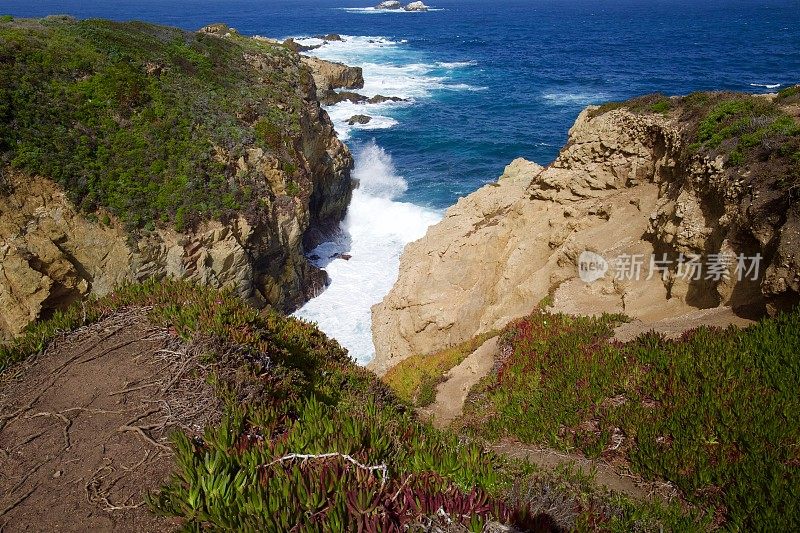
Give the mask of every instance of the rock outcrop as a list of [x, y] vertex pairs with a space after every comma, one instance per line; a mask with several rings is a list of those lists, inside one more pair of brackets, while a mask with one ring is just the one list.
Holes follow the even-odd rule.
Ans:
[[400, 1], [396, 0], [387, 0], [382, 2], [375, 6], [376, 9], [389, 10], [398, 10], [402, 9], [402, 5]]
[[335, 89], [354, 89], [363, 88], [364, 84], [363, 73], [361, 67], [351, 67], [340, 63], [328, 61], [313, 57], [302, 56], [302, 62], [310, 68], [313, 76], [317, 91], [317, 99], [322, 100]]
[[77, 300], [92, 291], [101, 294], [106, 293], [119, 283], [133, 279], [130, 267], [132, 253], [128, 246], [125, 232], [113, 227], [90, 221], [79, 215], [60, 189], [51, 181], [38, 178], [30, 178], [14, 172], [4, 172], [7, 189], [5, 194], [0, 194], [0, 311], [0, 338], [5, 334], [18, 332], [29, 323]]
[[[345, 216], [354, 185], [349, 175], [354, 162], [348, 148], [338, 140], [330, 119], [317, 100], [317, 88], [311, 72], [296, 54], [262, 53], [251, 47], [243, 54], [242, 67], [259, 82], [268, 83], [275, 72], [287, 73], [294, 81], [286, 98], [291, 98], [296, 125], [290, 133], [281, 132], [280, 149], [269, 149], [252, 139], [243, 146], [213, 146], [212, 158], [227, 171], [230, 180], [251, 186], [256, 201], [234, 213], [189, 225], [180, 231], [170, 224], [153, 224], [147, 230], [129, 228], [101, 206], [88, 215], [72, 204], [63, 188], [47, 178], [0, 167], [0, 338], [19, 333], [29, 322], [45, 317], [85, 296], [105, 294], [122, 282], [173, 276], [220, 288], [230, 288], [257, 307], [271, 306], [290, 312], [323, 289], [328, 277], [306, 259], [305, 252], [327, 236]], [[203, 34], [226, 40], [245, 39], [223, 24], [202, 29]], [[336, 68], [337, 83], [357, 83], [359, 72]], [[245, 122], [258, 120], [244, 111], [238, 118]]]
[[[380, 374], [410, 354], [427, 353], [500, 327], [513, 319], [528, 314], [544, 300], [557, 311], [579, 314], [618, 312], [649, 321], [722, 305], [749, 315], [797, 303], [800, 290], [800, 212], [780, 176], [759, 170], [760, 161], [745, 169], [726, 164], [725, 155], [702, 153], [690, 144], [697, 126], [679, 115], [590, 108], [580, 114], [559, 157], [547, 169], [519, 158], [509, 165], [499, 180], [458, 201], [422, 240], [407, 245], [401, 260], [399, 279], [384, 301], [373, 308], [373, 333], [377, 354], [371, 365]], [[588, 284], [579, 278], [578, 259], [585, 250], [601, 255], [612, 268], [603, 278]], [[695, 256], [726, 258], [726, 275], [717, 277], [689, 272], [688, 259]], [[761, 254], [760, 264], [747, 259]], [[741, 277], [735, 270], [742, 259]]]
[[407, 4], [404, 8], [405, 11], [416, 11], [421, 12], [428, 11], [429, 7], [420, 1], [417, 1]]

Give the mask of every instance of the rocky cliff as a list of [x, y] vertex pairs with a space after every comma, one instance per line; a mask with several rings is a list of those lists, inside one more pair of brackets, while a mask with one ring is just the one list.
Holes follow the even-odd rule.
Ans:
[[[422, 240], [409, 244], [402, 255], [399, 279], [384, 301], [373, 308], [373, 335], [377, 351], [372, 367], [381, 373], [412, 353], [426, 353], [500, 327], [544, 303], [559, 311], [580, 314], [619, 312], [645, 320], [656, 320], [705, 308], [729, 306], [741, 314], [754, 315], [796, 304], [800, 290], [800, 216], [794, 192], [800, 183], [800, 107], [796, 90], [761, 98], [727, 94], [697, 94], [682, 98], [651, 97], [584, 110], [569, 133], [569, 140], [554, 163], [546, 168], [519, 158], [508, 166], [499, 180], [458, 201]], [[606, 274], [589, 284], [579, 277], [578, 265], [582, 252], [593, 252], [597, 268]], [[716, 275], [708, 260], [724, 262], [724, 275]]]
[[[0, 29], [0, 173], [0, 336], [19, 332], [25, 325], [88, 294], [105, 294], [121, 282], [173, 276], [217, 287], [229, 287], [254, 305], [293, 310], [324, 287], [326, 275], [307, 261], [303, 253], [331, 231], [344, 216], [350, 200], [352, 156], [337, 138], [330, 120], [318, 101], [314, 74], [295, 52], [270, 42], [242, 37], [225, 25], [212, 25], [195, 34], [158, 26], [53, 18], [41, 21], [17, 21]], [[109, 39], [114, 42], [117, 55], [105, 55]]]

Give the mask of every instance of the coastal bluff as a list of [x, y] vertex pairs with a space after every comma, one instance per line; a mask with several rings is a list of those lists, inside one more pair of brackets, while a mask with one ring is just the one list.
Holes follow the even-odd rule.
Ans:
[[[727, 307], [742, 316], [754, 317], [795, 305], [800, 293], [800, 217], [794, 192], [800, 179], [800, 106], [796, 89], [777, 95], [755, 96], [703, 92], [678, 99], [654, 95], [629, 102], [588, 108], [579, 115], [558, 158], [546, 168], [521, 158], [510, 163], [498, 180], [459, 200], [423, 238], [408, 245], [401, 258], [399, 278], [390, 293], [373, 308], [373, 336], [377, 354], [369, 366], [380, 375], [409, 355], [430, 353], [502, 327], [540, 306], [572, 314], [620, 313], [648, 322], [687, 315], [700, 309]], [[604, 277], [588, 284], [579, 277], [578, 260], [587, 250], [611, 262], [616, 257], [641, 258], [640, 270], [615, 277], [610, 268]], [[728, 263], [725, 276], [689, 275], [677, 257], [753, 258], [741, 276], [733, 275], [737, 265]], [[655, 275], [649, 274], [650, 258], [674, 258]], [[740, 129], [729, 129], [729, 123], [741, 124]]]
[[317, 99], [318, 88], [359, 83], [360, 70], [310, 60], [274, 40], [244, 37], [225, 24], [213, 24], [193, 33], [151, 24], [49, 17], [43, 20], [19, 19], [0, 28], [0, 53], [11, 60], [3, 63], [0, 92], [16, 101], [13, 107], [5, 108], [0, 142], [0, 338], [16, 335], [27, 325], [90, 295], [103, 296], [122, 283], [174, 277], [232, 291], [252, 305], [292, 311], [323, 289], [328, 276], [309, 262], [304, 254], [337, 228], [348, 208], [354, 184], [350, 175], [354, 160]]

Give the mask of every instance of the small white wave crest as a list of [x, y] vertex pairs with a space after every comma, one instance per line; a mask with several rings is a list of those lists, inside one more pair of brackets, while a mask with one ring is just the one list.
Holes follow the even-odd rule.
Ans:
[[436, 65], [437, 67], [446, 69], [450, 70], [466, 68], [478, 65], [477, 61], [472, 60], [470, 61], [442, 62], [437, 62]]

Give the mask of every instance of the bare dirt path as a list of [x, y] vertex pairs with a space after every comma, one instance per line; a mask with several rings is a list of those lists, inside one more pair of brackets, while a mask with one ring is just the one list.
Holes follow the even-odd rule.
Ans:
[[638, 500], [658, 499], [667, 500], [677, 496], [677, 491], [668, 483], [644, 481], [633, 475], [622, 474], [612, 466], [600, 461], [595, 461], [576, 455], [563, 453], [550, 449], [536, 447], [513, 442], [501, 442], [490, 447], [493, 451], [513, 458], [527, 461], [545, 470], [551, 470], [568, 465], [585, 475], [593, 474], [595, 483], [610, 490]]
[[152, 327], [141, 309], [124, 311], [54, 342], [46, 352], [0, 375], [0, 531], [163, 531], [175, 528], [175, 524], [152, 514], [143, 502], [144, 493], [160, 488], [172, 471], [172, 455], [167, 444], [169, 432], [177, 427], [198, 428], [217, 415], [219, 408], [192, 350], [161, 329]]
[[755, 321], [736, 315], [730, 307], [720, 307], [709, 309], [702, 309], [678, 316], [670, 316], [654, 321], [647, 321], [635, 320], [616, 328], [614, 339], [621, 342], [630, 342], [640, 335], [653, 330], [662, 334], [669, 339], [675, 339], [681, 336], [685, 331], [702, 326], [725, 328], [732, 325], [742, 328], [751, 325]]
[[470, 389], [490, 372], [498, 356], [498, 337], [493, 337], [485, 342], [458, 365], [445, 374], [445, 381], [437, 386], [436, 401], [423, 411], [424, 415], [431, 416], [433, 425], [439, 428], [446, 427], [461, 414]]

